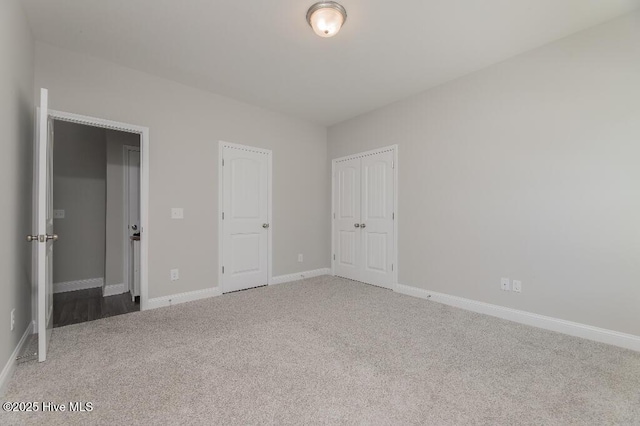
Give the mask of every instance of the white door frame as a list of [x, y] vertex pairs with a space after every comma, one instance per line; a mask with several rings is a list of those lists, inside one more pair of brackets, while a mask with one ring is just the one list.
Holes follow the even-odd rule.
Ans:
[[123, 279], [125, 286], [125, 292], [130, 290], [133, 295], [132, 288], [132, 284], [129, 279], [131, 275], [131, 263], [132, 247], [129, 234], [129, 226], [130, 222], [129, 217], [129, 189], [129, 170], [130, 166], [129, 161], [129, 152], [140, 152], [141, 150], [139, 146], [123, 145], [123, 198], [124, 223], [123, 232], [124, 236], [123, 241], [123, 253], [124, 257], [123, 262]]
[[141, 238], [140, 295], [140, 306], [141, 310], [145, 310], [149, 308], [148, 303], [148, 270], [149, 224], [149, 128], [120, 122], [113, 121], [61, 111], [49, 110], [49, 115], [52, 119], [62, 121], [125, 132], [139, 134], [141, 138], [140, 145], [141, 158], [140, 201], [141, 214], [140, 231], [143, 238]]
[[336, 253], [335, 240], [335, 171], [336, 163], [342, 161], [360, 158], [385, 152], [393, 151], [394, 162], [393, 166], [394, 188], [393, 206], [394, 214], [393, 226], [394, 232], [394, 246], [392, 262], [394, 266], [392, 274], [393, 278], [392, 290], [396, 290], [398, 283], [398, 224], [399, 220], [398, 205], [398, 144], [392, 145], [347, 156], [332, 159], [331, 184], [331, 274], [335, 276], [335, 251]]
[[224, 147], [262, 153], [267, 155], [268, 194], [267, 195], [268, 205], [267, 210], [269, 227], [267, 239], [268, 248], [267, 257], [267, 271], [268, 285], [272, 285], [272, 269], [273, 261], [272, 236], [274, 230], [272, 208], [272, 150], [259, 148], [251, 146], [219, 141], [218, 160], [218, 252], [218, 285], [221, 293], [224, 293], [223, 282], [223, 272], [222, 274], [224, 248], [223, 241], [223, 222], [222, 218], [223, 208], [223, 153]]

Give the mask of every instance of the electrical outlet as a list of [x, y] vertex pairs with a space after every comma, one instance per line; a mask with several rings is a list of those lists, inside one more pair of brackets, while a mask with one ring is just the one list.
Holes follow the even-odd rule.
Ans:
[[513, 280], [512, 283], [512, 288], [514, 292], [516, 292], [520, 293], [522, 290], [522, 282], [518, 280]]
[[65, 217], [65, 210], [53, 210], [53, 219], [64, 219]]
[[171, 211], [171, 218], [174, 219], [183, 219], [184, 217], [184, 212], [183, 208], [172, 208]]
[[301, 263], [303, 262], [303, 254], [298, 254], [298, 259], [297, 261]]
[[15, 309], [12, 309], [10, 315], [10, 330], [13, 331], [15, 327]]
[[170, 277], [171, 281], [175, 281], [179, 280], [179, 270], [177, 269], [174, 269], [170, 270]]
[[504, 291], [511, 291], [509, 278], [503, 278], [505, 277], [501, 278], [501, 289]]

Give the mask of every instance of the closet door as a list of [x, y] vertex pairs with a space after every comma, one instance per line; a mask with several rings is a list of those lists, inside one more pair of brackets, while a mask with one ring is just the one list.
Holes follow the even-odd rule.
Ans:
[[335, 252], [334, 273], [338, 276], [355, 280], [361, 280], [362, 267], [361, 256], [360, 214], [361, 204], [361, 160], [358, 158], [335, 163], [334, 194], [334, 206], [335, 210], [334, 229], [334, 244]]
[[392, 289], [396, 281], [395, 260], [396, 253], [395, 240], [395, 174], [394, 166], [396, 150], [392, 147], [378, 152], [367, 152], [342, 159], [334, 160], [333, 193], [334, 216], [333, 223], [333, 273], [338, 276], [386, 288]]
[[361, 244], [361, 262], [360, 281], [383, 287], [392, 288], [394, 281], [393, 265], [394, 241], [394, 173], [393, 168], [394, 154], [392, 150], [363, 157], [361, 161], [361, 222], [360, 226]]

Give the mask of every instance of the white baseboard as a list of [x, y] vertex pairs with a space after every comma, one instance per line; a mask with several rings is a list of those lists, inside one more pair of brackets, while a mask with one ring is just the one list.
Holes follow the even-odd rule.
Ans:
[[124, 283], [120, 283], [116, 284], [110, 284], [105, 286], [103, 292], [103, 296], [105, 297], [122, 294], [126, 292], [127, 290]]
[[17, 362], [17, 358], [21, 353], [26, 342], [28, 337], [33, 333], [35, 326], [34, 322], [31, 322], [26, 329], [24, 333], [3, 369], [0, 375], [0, 397], [4, 396], [8, 384], [11, 379], [16, 368]]
[[220, 286], [212, 288], [176, 294], [157, 298], [149, 299], [145, 310], [171, 306], [177, 304], [213, 297], [220, 296], [222, 293]]
[[[145, 310], [150, 309], [154, 309], [192, 301], [218, 296], [222, 295], [221, 287], [216, 287], [207, 289], [183, 293], [151, 299], [148, 300]], [[272, 279], [270, 285], [280, 284], [307, 278], [330, 274], [331, 270], [328, 268], [302, 272], [274, 277]]]
[[633, 335], [564, 320], [500, 306], [440, 293], [430, 291], [409, 286], [398, 284], [394, 291], [407, 295], [425, 299], [467, 310], [500, 318], [531, 326], [549, 330], [573, 336], [604, 343], [640, 352], [640, 336]]
[[54, 283], [53, 286], [54, 293], [59, 293], [80, 290], [93, 288], [102, 287], [104, 282], [104, 278], [100, 277], [101, 278], [95, 278], [64, 282]]
[[301, 272], [273, 277], [270, 282], [270, 285], [276, 285], [308, 278], [331, 274], [331, 268], [323, 268], [314, 270]]

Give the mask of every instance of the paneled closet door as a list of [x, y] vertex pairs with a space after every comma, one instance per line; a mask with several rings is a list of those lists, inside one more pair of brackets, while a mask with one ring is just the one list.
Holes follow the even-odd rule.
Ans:
[[394, 262], [395, 255], [394, 214], [394, 196], [395, 184], [394, 161], [395, 153], [392, 149], [377, 153], [369, 153], [334, 162], [334, 233], [333, 237], [334, 257], [334, 275], [392, 289], [395, 281]]
[[362, 262], [360, 276], [360, 281], [387, 288], [392, 288], [394, 281], [393, 265], [394, 241], [394, 173], [393, 168], [394, 154], [392, 150], [363, 157], [361, 161], [361, 223], [360, 227], [361, 241], [361, 256]]
[[355, 280], [361, 280], [362, 269], [361, 256], [360, 214], [361, 206], [361, 160], [357, 158], [336, 163], [335, 167], [334, 188], [334, 206], [335, 210], [334, 229], [334, 246], [335, 252], [334, 273], [338, 276]]

